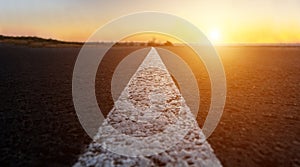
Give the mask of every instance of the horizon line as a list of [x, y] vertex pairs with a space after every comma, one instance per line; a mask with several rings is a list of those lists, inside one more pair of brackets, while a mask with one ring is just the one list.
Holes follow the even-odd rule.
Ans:
[[[78, 41], [70, 41], [58, 39], [48, 38], [38, 36], [24, 35], [16, 35], [14, 36], [10, 35], [6, 35], [0, 34], [0, 43], [3, 38], [13, 38], [17, 39], [24, 38], [34, 38], [47, 41], [48, 40], [55, 42], [68, 43], [72, 44], [70, 43], [76, 44], [74, 43], [81, 44], [85, 44], [83, 43], [92, 44], [97, 44], [120, 43], [124, 43], [128, 42], [139, 43], [146, 43], [150, 41], [151, 40], [145, 41], [121, 41], [117, 42], [113, 41], [94, 41], [90, 42]], [[268, 42], [264, 43], [260, 42], [226, 42], [211, 42], [212, 45], [217, 46], [300, 46], [300, 42]], [[173, 44], [178, 45], [182, 45], [186, 43], [170, 42]], [[162, 44], [169, 41], [167, 40], [164, 42], [160, 42], [157, 44]]]

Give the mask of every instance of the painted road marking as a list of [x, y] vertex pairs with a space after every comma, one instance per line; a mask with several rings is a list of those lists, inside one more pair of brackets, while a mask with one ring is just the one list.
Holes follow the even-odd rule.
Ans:
[[202, 131], [199, 127], [194, 117], [167, 70], [155, 48], [152, 48], [148, 54], [128, 83], [100, 128], [92, 143], [88, 147], [85, 153], [81, 155], [78, 161], [74, 166], [157, 166], [221, 166], [221, 164], [213, 152]]

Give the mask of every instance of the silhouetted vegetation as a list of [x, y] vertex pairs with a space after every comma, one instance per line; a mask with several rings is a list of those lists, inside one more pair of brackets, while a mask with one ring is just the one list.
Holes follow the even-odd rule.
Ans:
[[154, 40], [151, 40], [147, 42], [134, 42], [132, 41], [118, 42], [114, 45], [117, 46], [174, 46], [173, 43], [172, 43], [169, 41], [167, 41], [164, 43], [155, 42]]
[[173, 43], [169, 42], [171, 41], [166, 41], [164, 44], [164, 46], [174, 46]]
[[26, 46], [37, 47], [62, 47], [60, 46], [66, 47], [70, 46], [74, 47], [79, 46], [81, 46], [85, 43], [79, 42], [74, 42], [62, 41], [49, 38], [49, 39], [42, 38], [33, 36], [16, 36], [18, 37], [10, 36], [6, 36], [0, 35], [0, 42], [9, 44]]
[[[6, 36], [0, 35], [0, 43], [5, 43], [17, 45], [21, 45], [35, 47], [57, 47], [61, 46], [66, 47], [70, 46], [74, 47], [81, 46], [85, 43], [83, 42], [76, 42], [62, 41], [50, 38], [48, 39], [32, 36]], [[142, 42], [128, 41], [118, 42], [113, 45], [116, 46], [129, 46], [127, 47], [134, 46], [174, 46], [172, 42], [168, 41], [167, 41], [163, 43], [159, 42], [158, 43], [154, 37], [153, 39], [148, 41], [149, 42]], [[101, 45], [112, 44], [112, 42], [90, 42], [87, 44], [96, 45]]]

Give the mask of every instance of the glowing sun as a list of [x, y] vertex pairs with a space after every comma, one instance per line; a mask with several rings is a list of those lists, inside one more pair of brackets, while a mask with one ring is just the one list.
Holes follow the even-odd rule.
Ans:
[[217, 29], [213, 29], [209, 34], [209, 39], [213, 42], [219, 42], [221, 38], [221, 35], [219, 30]]

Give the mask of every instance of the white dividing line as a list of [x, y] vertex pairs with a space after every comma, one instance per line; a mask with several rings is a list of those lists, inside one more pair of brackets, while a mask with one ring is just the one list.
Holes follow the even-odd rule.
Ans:
[[85, 153], [81, 155], [78, 161], [74, 166], [76, 167], [83, 166], [105, 166], [109, 167], [114, 166], [142, 166], [140, 167], [155, 166], [221, 166], [220, 162], [214, 154], [202, 131], [199, 127], [194, 117], [167, 70], [156, 50], [152, 47], [147, 56], [128, 83], [100, 128], [92, 143], [88, 147]]

